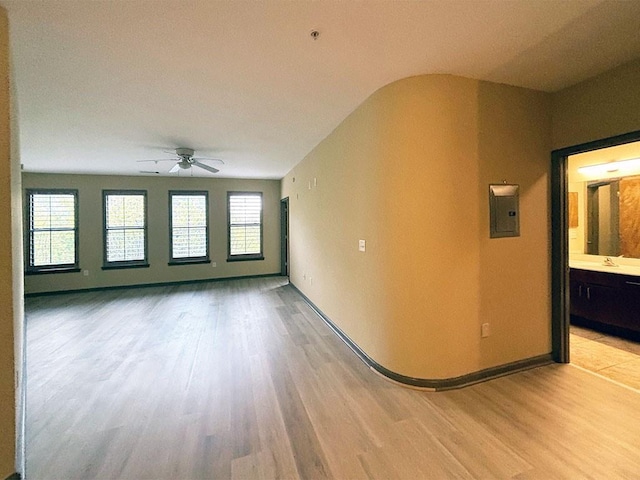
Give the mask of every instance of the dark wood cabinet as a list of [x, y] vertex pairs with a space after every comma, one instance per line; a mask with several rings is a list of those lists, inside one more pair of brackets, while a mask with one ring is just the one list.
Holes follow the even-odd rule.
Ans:
[[640, 277], [613, 273], [576, 269], [571, 268], [570, 273], [570, 310], [572, 323], [579, 324], [627, 337], [637, 339], [640, 335]]

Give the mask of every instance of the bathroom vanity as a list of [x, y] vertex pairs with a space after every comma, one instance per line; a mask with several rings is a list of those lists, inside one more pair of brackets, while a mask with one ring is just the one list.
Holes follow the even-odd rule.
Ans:
[[570, 305], [571, 323], [591, 328], [640, 341], [640, 220], [640, 167], [640, 143], [613, 147], [601, 152], [579, 154], [569, 157], [569, 175], [567, 204], [569, 264], [570, 270]]
[[638, 268], [623, 265], [609, 266], [593, 262], [572, 262], [570, 270], [570, 305], [571, 323], [588, 327], [640, 341], [640, 276], [636, 275]]

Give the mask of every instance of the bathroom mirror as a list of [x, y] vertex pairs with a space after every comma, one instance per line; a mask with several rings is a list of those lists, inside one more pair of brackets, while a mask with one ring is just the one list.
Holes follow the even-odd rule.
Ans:
[[585, 253], [594, 255], [613, 256], [623, 256], [629, 258], [640, 258], [640, 176], [606, 179], [586, 182], [586, 232]]
[[568, 157], [567, 166], [568, 177], [567, 216], [569, 254], [635, 258], [640, 260], [640, 141], [633, 142], [575, 154]]

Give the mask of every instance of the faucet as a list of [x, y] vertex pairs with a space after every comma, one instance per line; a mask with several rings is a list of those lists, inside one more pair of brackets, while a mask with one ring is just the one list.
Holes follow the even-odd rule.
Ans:
[[606, 266], [618, 266], [610, 257], [606, 257], [603, 262], [603, 265]]

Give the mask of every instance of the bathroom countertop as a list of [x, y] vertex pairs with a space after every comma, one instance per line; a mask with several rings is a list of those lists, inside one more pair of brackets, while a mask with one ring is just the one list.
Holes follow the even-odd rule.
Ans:
[[612, 259], [616, 266], [603, 265], [603, 261], [593, 261], [569, 259], [569, 267], [577, 269], [597, 271], [602, 272], [619, 274], [636, 276], [640, 276], [640, 266], [624, 264], [619, 263], [619, 259], [614, 257]]

